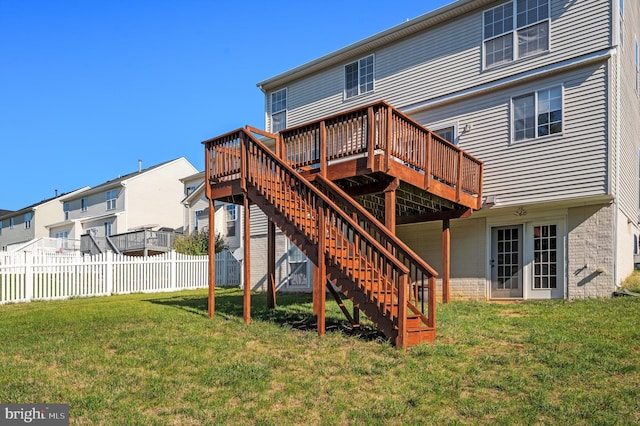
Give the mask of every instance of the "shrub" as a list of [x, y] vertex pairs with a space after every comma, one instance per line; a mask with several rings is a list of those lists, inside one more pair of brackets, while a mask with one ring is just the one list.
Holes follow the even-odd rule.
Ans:
[[[209, 245], [209, 233], [207, 229], [202, 231], [197, 231], [189, 235], [181, 236], [176, 236], [174, 241], [173, 248], [176, 252], [192, 255], [205, 255], [208, 253]], [[224, 238], [220, 233], [217, 233], [215, 237], [215, 253], [217, 253], [228, 247]]]

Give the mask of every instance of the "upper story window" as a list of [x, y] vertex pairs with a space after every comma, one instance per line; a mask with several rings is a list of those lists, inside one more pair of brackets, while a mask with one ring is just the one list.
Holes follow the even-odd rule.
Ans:
[[287, 99], [287, 88], [271, 93], [270, 100], [271, 122], [271, 129], [272, 133], [276, 133], [286, 128]]
[[374, 55], [370, 55], [361, 59], [360, 59], [345, 66], [345, 98], [350, 98], [368, 92], [373, 91], [374, 87]]
[[88, 207], [87, 198], [82, 198], [81, 201], [81, 210], [84, 212], [86, 212]]
[[450, 142], [453, 144], [456, 144], [456, 133], [455, 126], [449, 126], [447, 127], [434, 130], [432, 131], [437, 134], [441, 137]]
[[623, 48], [624, 44], [624, 0], [620, 0], [619, 3], [619, 42], [621, 49]]
[[9, 229], [13, 229], [14, 227], [14, 218], [12, 217], [10, 218], [9, 219]]
[[64, 203], [63, 206], [64, 216], [64, 220], [69, 220], [69, 215], [70, 207], [69, 203]]
[[563, 106], [562, 93], [562, 87], [559, 86], [543, 90], [512, 98], [512, 114], [513, 120], [512, 127], [513, 141], [532, 139], [562, 132], [562, 125], [563, 117], [562, 110]]
[[106, 209], [109, 210], [115, 209], [117, 204], [117, 197], [118, 195], [117, 190], [111, 190], [106, 192]]
[[191, 194], [195, 191], [196, 187], [194, 186], [188, 186], [186, 189], [186, 194], [187, 196]]
[[501, 64], [549, 50], [549, 0], [514, 0], [485, 11], [483, 15], [484, 63], [487, 68]]
[[636, 37], [635, 44], [635, 81], [635, 85], [636, 95], [640, 94], [640, 55], [639, 46], [637, 38]]
[[24, 221], [25, 229], [30, 229], [31, 227], [32, 216], [32, 212], [27, 212], [29, 213], [25, 213], [24, 217]]

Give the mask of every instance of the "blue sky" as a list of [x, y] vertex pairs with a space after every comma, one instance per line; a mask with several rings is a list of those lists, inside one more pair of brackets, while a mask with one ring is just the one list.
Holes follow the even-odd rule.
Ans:
[[446, 0], [386, 1], [354, 2], [328, 0], [320, 2], [288, 1], [113, 0], [109, 1], [57, 0], [0, 0], [0, 209], [16, 210], [54, 195], [54, 191], [66, 192], [85, 186], [95, 186], [105, 181], [136, 170], [140, 158], [146, 167], [184, 155], [200, 171], [203, 167], [203, 149], [201, 141], [248, 124], [263, 128], [264, 98], [256, 83], [451, 2]]

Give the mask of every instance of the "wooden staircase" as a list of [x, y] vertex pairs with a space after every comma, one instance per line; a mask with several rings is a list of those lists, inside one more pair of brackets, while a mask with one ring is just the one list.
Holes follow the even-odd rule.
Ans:
[[[442, 209], [448, 209], [447, 215], [454, 217], [480, 205], [482, 173], [482, 163], [400, 113], [383, 101], [352, 111], [286, 130], [276, 135], [248, 127], [205, 141], [206, 190], [211, 211], [214, 199], [243, 204], [247, 227], [249, 204], [256, 204], [267, 216], [314, 264], [314, 312], [318, 317], [318, 333], [324, 333], [324, 306], [327, 286], [337, 298], [333, 286], [352, 301], [355, 307], [366, 314], [397, 346], [403, 348], [435, 339], [435, 271], [400, 240], [372, 214], [333, 181], [340, 181], [343, 187], [362, 194], [371, 188], [388, 187], [389, 177], [397, 182], [399, 197], [414, 197], [416, 190], [428, 195], [431, 210], [406, 203], [377, 211], [379, 216], [391, 217], [393, 227], [398, 212], [421, 221]], [[213, 315], [213, 302], [214, 262], [209, 261], [209, 314]], [[248, 262], [249, 229], [245, 227], [245, 282], [250, 282]], [[245, 286], [245, 321], [249, 321], [250, 299], [249, 286]], [[275, 146], [271, 149], [255, 137], [254, 132], [272, 140]], [[372, 191], [365, 195], [373, 206], [379, 200]], [[209, 214], [209, 229], [214, 229], [214, 215]], [[276, 292], [273, 281], [269, 290]]]
[[[417, 300], [418, 291], [425, 282], [410, 281], [409, 268], [383, 245], [391, 246], [387, 240], [378, 241], [346, 212], [259, 141], [247, 129], [239, 129], [234, 132], [206, 142], [208, 154], [207, 175], [216, 184], [216, 170], [226, 169], [225, 177], [235, 174], [245, 197], [258, 206], [283, 232], [324, 274], [344, 295], [349, 297], [399, 348], [435, 339], [435, 271], [425, 267], [428, 292], [428, 315], [423, 314], [412, 302]], [[320, 277], [318, 285], [323, 293], [326, 281]]]

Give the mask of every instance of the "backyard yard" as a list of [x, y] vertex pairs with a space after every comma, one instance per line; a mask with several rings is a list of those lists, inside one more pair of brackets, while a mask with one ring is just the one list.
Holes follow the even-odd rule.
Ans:
[[310, 295], [280, 295], [276, 311], [268, 311], [264, 294], [253, 294], [251, 325], [242, 322], [242, 292], [237, 289], [218, 289], [215, 319], [206, 318], [206, 290], [89, 298], [0, 306], [0, 401], [6, 403], [69, 403], [71, 424], [139, 424], [143, 425], [228, 424], [284, 425], [383, 424], [399, 425], [450, 424], [640, 424], [640, 299], [632, 297], [592, 300], [500, 304], [459, 302], [438, 306], [438, 335], [436, 343], [417, 346], [406, 352], [396, 350], [365, 322], [362, 333], [350, 333], [337, 306], [333, 302], [327, 315], [328, 334], [320, 339], [313, 328]]

